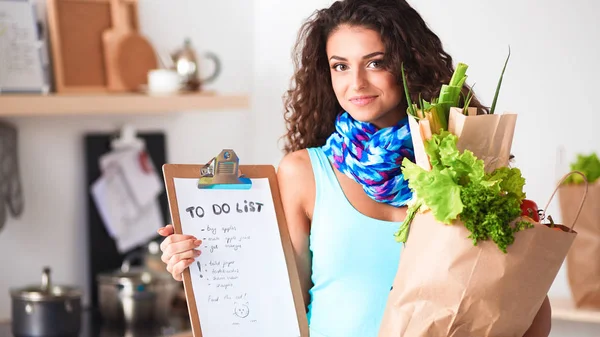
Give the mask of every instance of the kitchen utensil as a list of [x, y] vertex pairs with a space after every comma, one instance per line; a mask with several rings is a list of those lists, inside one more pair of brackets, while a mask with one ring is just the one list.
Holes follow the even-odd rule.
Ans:
[[179, 295], [183, 290], [183, 286], [182, 282], [176, 281], [166, 269], [166, 265], [161, 259], [161, 253], [159, 244], [155, 241], [150, 241], [147, 247], [147, 250], [144, 256], [144, 268], [155, 276], [156, 282], [150, 286], [157, 294], [157, 304], [155, 312], [155, 316], [160, 320], [171, 316], [177, 301]]
[[129, 7], [120, 0], [110, 0], [112, 28], [103, 33], [104, 52], [107, 74], [107, 85], [109, 90], [114, 91], [138, 91], [141, 87], [147, 83], [147, 75], [149, 71], [158, 67], [158, 61], [153, 48], [147, 39], [132, 29], [130, 21]]
[[175, 70], [167, 69], [153, 69], [148, 74], [148, 93], [153, 94], [173, 94], [178, 92], [182, 87], [182, 78]]
[[15, 126], [5, 122], [0, 122], [0, 214], [0, 232], [4, 226], [9, 212], [12, 216], [17, 217], [22, 214], [24, 206], [21, 179], [18, 162], [17, 135], [17, 130]]
[[184, 89], [192, 91], [201, 90], [202, 85], [207, 84], [215, 80], [219, 75], [221, 71], [221, 63], [219, 58], [213, 53], [207, 52], [203, 54], [204, 57], [213, 61], [214, 63], [214, 69], [212, 74], [204, 78], [200, 78], [200, 60], [198, 57], [196, 52], [192, 46], [190, 38], [186, 38], [183, 47], [175, 51], [171, 56], [176, 71], [182, 76], [184, 84]]
[[139, 250], [126, 256], [120, 269], [109, 273], [98, 274], [98, 280], [99, 304], [101, 315], [110, 323], [115, 325], [136, 326], [165, 322], [169, 318], [173, 301], [181, 284], [173, 279], [169, 274], [162, 272], [156, 272], [144, 267], [131, 267], [131, 261], [140, 255]]
[[43, 269], [41, 286], [30, 286], [20, 289], [11, 289], [12, 305], [12, 332], [15, 337], [73, 337], [78, 336], [81, 326], [81, 292], [77, 288], [65, 286], [56, 286], [51, 283], [51, 272], [48, 266]]
[[[155, 320], [161, 321], [170, 316], [174, 302], [179, 292], [182, 288], [182, 283], [174, 280], [171, 274], [166, 269], [166, 264], [160, 260], [160, 248], [158, 242], [152, 241], [147, 244], [146, 250], [136, 250], [126, 256], [121, 267], [122, 272], [131, 270], [136, 272], [147, 273], [152, 276], [148, 284], [148, 289], [156, 294], [156, 303], [154, 315]], [[137, 267], [132, 267], [132, 262], [139, 258], [143, 264]]]
[[102, 317], [108, 325], [125, 326], [131, 327], [136, 326], [140, 326], [153, 321], [156, 302], [156, 293], [150, 290], [148, 285], [152, 280], [152, 274], [138, 270], [120, 271], [109, 273], [98, 274], [99, 309]]

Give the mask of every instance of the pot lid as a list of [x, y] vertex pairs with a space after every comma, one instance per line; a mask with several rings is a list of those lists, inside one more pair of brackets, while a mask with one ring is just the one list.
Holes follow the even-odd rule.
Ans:
[[10, 292], [13, 298], [31, 301], [47, 301], [71, 299], [79, 299], [82, 295], [80, 290], [74, 287], [62, 286], [55, 286], [51, 284], [50, 269], [49, 267], [44, 267], [42, 275], [42, 282], [40, 286], [28, 286], [24, 288], [16, 289], [12, 289]]
[[135, 267], [124, 270], [116, 270], [112, 272], [102, 273], [97, 276], [97, 281], [104, 284], [127, 285], [152, 284], [156, 284], [170, 282], [171, 279], [161, 274], [155, 273], [143, 267]]

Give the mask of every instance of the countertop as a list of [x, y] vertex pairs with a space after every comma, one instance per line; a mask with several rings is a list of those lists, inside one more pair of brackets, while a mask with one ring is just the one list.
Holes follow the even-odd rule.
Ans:
[[[97, 314], [92, 313], [89, 309], [82, 312], [82, 323], [80, 333], [78, 337], [192, 337], [192, 333], [189, 324], [189, 319], [186, 317], [180, 317], [174, 316], [168, 323], [161, 326], [150, 326], [133, 330], [127, 330], [124, 328], [117, 328], [108, 326], [102, 323]], [[0, 337], [13, 337], [11, 323], [9, 322], [0, 322]]]

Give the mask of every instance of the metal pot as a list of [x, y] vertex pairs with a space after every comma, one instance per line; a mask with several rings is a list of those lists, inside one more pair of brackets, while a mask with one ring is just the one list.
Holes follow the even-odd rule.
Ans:
[[151, 290], [157, 294], [155, 317], [158, 320], [166, 319], [171, 316], [171, 315], [175, 301], [179, 293], [183, 291], [183, 283], [175, 280], [169, 272], [167, 272], [165, 263], [160, 259], [161, 253], [158, 242], [152, 241], [148, 245], [146, 254], [144, 256], [144, 268], [153, 275], [155, 281], [150, 286]]
[[181, 285], [171, 277], [167, 277], [164, 273], [157, 273], [143, 267], [131, 267], [127, 258], [119, 270], [108, 273], [99, 274], [97, 278], [100, 313], [107, 322], [112, 325], [138, 326], [166, 322], [169, 318], [172, 302], [178, 290]]
[[50, 268], [46, 267], [43, 269], [41, 286], [31, 286], [20, 289], [14, 289], [10, 291], [12, 299], [12, 332], [15, 337], [65, 337], [78, 336], [81, 325], [81, 292], [78, 288], [63, 286], [55, 286], [51, 284]]
[[110, 325], [114, 325], [137, 326], [146, 324], [153, 319], [156, 302], [156, 294], [148, 286], [152, 279], [149, 273], [136, 270], [128, 271], [115, 271], [111, 273], [99, 274], [97, 278], [98, 284], [99, 308], [103, 319]]

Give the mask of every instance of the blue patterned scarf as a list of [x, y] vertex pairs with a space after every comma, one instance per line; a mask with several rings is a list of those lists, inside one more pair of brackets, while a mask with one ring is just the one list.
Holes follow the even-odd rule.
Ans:
[[342, 112], [336, 119], [335, 132], [328, 138], [326, 143], [322, 148], [327, 157], [338, 170], [362, 185], [364, 190], [370, 198], [378, 202], [387, 203], [394, 206], [404, 206], [412, 198], [412, 193], [401, 171], [402, 159], [407, 158], [414, 162], [414, 151], [407, 117], [394, 126], [380, 129], [373, 125], [355, 120], [346, 112]]

